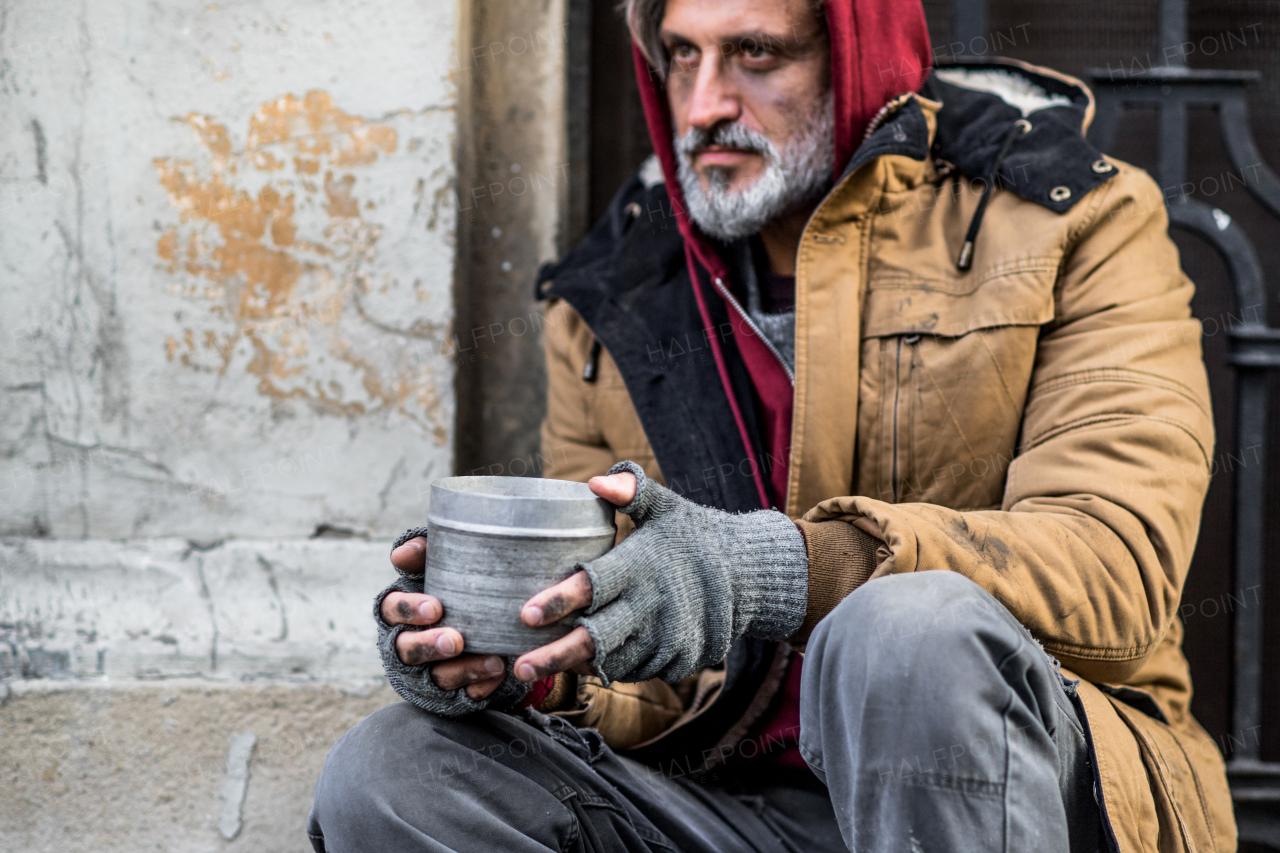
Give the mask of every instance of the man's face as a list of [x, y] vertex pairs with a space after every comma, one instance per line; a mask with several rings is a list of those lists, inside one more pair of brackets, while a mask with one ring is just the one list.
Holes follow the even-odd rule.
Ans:
[[[813, 0], [668, 0], [660, 32], [671, 61], [668, 90], [677, 139], [686, 141], [687, 161], [706, 192], [718, 184], [724, 193], [741, 194], [766, 175], [770, 159], [759, 143], [765, 140], [781, 153], [829, 109], [829, 48], [825, 29], [814, 10]], [[717, 139], [717, 131], [734, 124], [726, 139]]]
[[669, 0], [662, 22], [662, 37], [672, 64], [666, 87], [675, 124], [675, 143], [680, 182], [691, 217], [704, 232], [727, 241], [751, 235], [785, 215], [809, 210], [829, 186], [835, 153], [826, 29], [815, 14], [812, 0]]

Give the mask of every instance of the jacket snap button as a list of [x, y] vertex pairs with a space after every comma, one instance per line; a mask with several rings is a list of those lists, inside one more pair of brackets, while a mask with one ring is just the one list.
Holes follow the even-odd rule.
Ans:
[[1025, 119], [1020, 119], [1015, 124], [1020, 130], [1023, 135], [1029, 133], [1032, 129], [1032, 123]]
[[1092, 170], [1096, 173], [1106, 173], [1112, 171], [1115, 167], [1110, 163], [1103, 159], [1099, 159], [1092, 164]]
[[625, 210], [628, 215], [632, 218], [635, 218], [639, 216], [641, 212], [641, 207], [637, 202], [633, 202], [626, 205]]
[[1072, 194], [1071, 189], [1066, 186], [1060, 186], [1054, 187], [1049, 194], [1052, 201], [1059, 202], [1064, 201], [1070, 198]]

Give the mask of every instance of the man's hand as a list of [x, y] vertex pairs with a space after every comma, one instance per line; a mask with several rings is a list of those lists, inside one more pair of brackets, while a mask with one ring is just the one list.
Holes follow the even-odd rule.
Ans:
[[[745, 634], [779, 640], [793, 633], [803, 619], [807, 595], [807, 555], [802, 535], [786, 516], [773, 510], [737, 515], [693, 504], [646, 478], [638, 464], [626, 462], [588, 483], [593, 492], [628, 513], [636, 523], [636, 533], [601, 557], [583, 564], [581, 571], [530, 598], [521, 609], [522, 622], [531, 627], [545, 626], [582, 611], [581, 623], [562, 638], [517, 657], [507, 677], [506, 661], [496, 656], [463, 655], [463, 637], [452, 628], [403, 631], [395, 639], [394, 654], [403, 665], [427, 664], [433, 686], [449, 692], [463, 686], [470, 701], [482, 701], [500, 687], [507, 691], [566, 670], [632, 682], [658, 677], [673, 681], [722, 659], [733, 639]], [[390, 626], [432, 626], [442, 617], [441, 603], [427, 594], [398, 591], [385, 595], [380, 616]], [[392, 552], [392, 564], [408, 575], [424, 571], [426, 540], [413, 538]]]
[[807, 601], [807, 552], [801, 532], [784, 514], [770, 510], [738, 515], [694, 504], [649, 479], [635, 462], [623, 462], [589, 483], [595, 493], [615, 504], [637, 524], [634, 534], [600, 557], [580, 565], [583, 570], [529, 600], [521, 612], [527, 625], [543, 625], [582, 609], [581, 623], [563, 638], [519, 657], [513, 668], [517, 680], [530, 681], [560, 670], [588, 671], [606, 680], [641, 681], [656, 677], [672, 682], [723, 659], [734, 639], [746, 635], [772, 640], [786, 639], [802, 624]]
[[[477, 701], [491, 694], [503, 680], [505, 660], [497, 656], [463, 654], [465, 640], [456, 629], [446, 628], [402, 632], [396, 640], [396, 653], [401, 662], [411, 666], [439, 660], [431, 669], [433, 682], [444, 691], [464, 686], [468, 697]], [[594, 643], [585, 628], [578, 627], [564, 637], [518, 657], [514, 671], [520, 681], [531, 682], [566, 670], [590, 675], [588, 663], [595, 655]], [[587, 573], [582, 571], [536, 595], [522, 606], [521, 620], [530, 627], [547, 626], [592, 604], [592, 590]], [[442, 617], [442, 604], [431, 595], [393, 592], [383, 600], [382, 617], [390, 625], [431, 626]], [[635, 476], [629, 473], [593, 477], [588, 485], [596, 495], [618, 506], [625, 506], [634, 500], [637, 484]], [[405, 574], [418, 575], [425, 571], [427, 540], [419, 536], [406, 542], [391, 553], [392, 564]]]
[[[464, 639], [456, 629], [446, 627], [421, 631], [404, 631], [395, 640], [396, 653], [401, 662], [411, 666], [439, 660], [431, 669], [432, 681], [443, 690], [453, 690], [465, 686], [465, 694], [474, 701], [488, 696], [501, 684], [506, 662], [499, 656], [464, 654]], [[440, 602], [433, 596], [415, 593], [395, 592], [386, 595], [382, 605], [382, 617], [390, 625], [431, 626], [440, 619], [443, 611]], [[426, 539], [420, 537], [409, 540], [391, 553], [392, 564], [406, 574], [421, 575], [425, 569]]]
[[[514, 669], [517, 678], [525, 682], [531, 682], [559, 672], [572, 671], [582, 674], [593, 674], [589, 664], [596, 654], [594, 642], [586, 628], [579, 626], [562, 638], [523, 655], [517, 659]], [[590, 606], [594, 597], [588, 572], [579, 571], [567, 579], [543, 591], [526, 602], [521, 611], [522, 622], [531, 627], [549, 625], [572, 613]], [[632, 473], [623, 473], [594, 477], [587, 483], [596, 495], [620, 507], [625, 507], [635, 499], [638, 481]]]

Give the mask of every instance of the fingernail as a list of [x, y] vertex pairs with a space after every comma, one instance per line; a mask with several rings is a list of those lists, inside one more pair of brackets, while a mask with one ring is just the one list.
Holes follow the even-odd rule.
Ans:
[[439, 618], [438, 605], [432, 601], [424, 601], [418, 607], [418, 612], [420, 617], [429, 621], [434, 621]]
[[436, 646], [439, 652], [445, 655], [451, 655], [455, 653], [456, 649], [455, 643], [451, 636], [443, 634], [436, 638]]
[[483, 666], [486, 671], [495, 674], [502, 671], [504, 667], [502, 660], [498, 657], [494, 656], [489, 656], [484, 659]]
[[526, 663], [519, 666], [516, 671], [517, 678], [522, 681], [526, 682], [530, 682], [536, 679], [536, 673], [532, 665]]
[[542, 624], [543, 612], [541, 608], [534, 605], [530, 605], [524, 609], [524, 620], [527, 624], [536, 626]]

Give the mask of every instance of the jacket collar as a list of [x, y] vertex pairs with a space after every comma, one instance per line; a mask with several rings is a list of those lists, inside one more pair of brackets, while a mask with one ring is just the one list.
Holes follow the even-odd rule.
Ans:
[[1018, 121], [1028, 121], [1031, 130], [1017, 137], [999, 169], [997, 185], [1045, 208], [1064, 214], [1093, 189], [1113, 177], [1117, 170], [1083, 136], [1094, 114], [1094, 97], [1085, 85], [1070, 75], [1012, 60], [989, 60], [954, 64], [934, 70], [918, 94], [906, 94], [889, 102], [870, 124], [866, 138], [853, 155], [837, 186], [868, 163], [886, 157], [886, 189], [909, 189], [953, 169], [975, 180], [988, 178], [1004, 140]]
[[913, 162], [926, 167], [936, 125], [936, 114], [940, 104], [911, 93], [897, 98], [887, 103], [869, 126], [865, 138], [854, 154], [841, 177], [841, 182], [867, 163], [881, 157], [894, 156], [904, 158], [909, 162], [896, 163], [901, 179], [909, 183], [923, 179], [925, 170], [914, 168]]
[[987, 178], [1006, 138], [1015, 122], [1026, 121], [1030, 129], [1016, 137], [1006, 157], [1000, 163], [997, 185], [1043, 207], [1065, 214], [1089, 192], [1115, 175], [1117, 170], [1082, 136], [1094, 114], [1094, 97], [1079, 80], [1051, 70], [1007, 59], [958, 63], [934, 70], [921, 93], [940, 103], [933, 155], [971, 178]]

